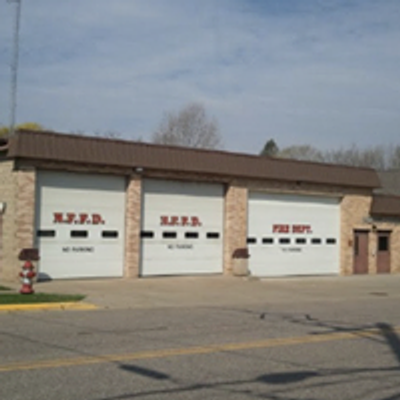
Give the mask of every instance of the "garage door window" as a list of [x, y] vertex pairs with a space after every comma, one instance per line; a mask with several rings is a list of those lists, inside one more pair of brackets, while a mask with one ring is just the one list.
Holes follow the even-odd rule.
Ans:
[[118, 238], [118, 231], [102, 231], [102, 237], [105, 238]]
[[311, 241], [311, 243], [315, 245], [317, 244], [321, 244], [322, 242], [320, 238], [313, 238]]
[[220, 234], [217, 232], [208, 232], [206, 236], [208, 240], [209, 239], [218, 239], [220, 238]]
[[289, 238], [280, 238], [279, 240], [279, 244], [290, 244], [290, 242], [291, 242]]
[[71, 230], [70, 236], [73, 238], [87, 238], [88, 236], [88, 231], [78, 230], [73, 230], [72, 232]]
[[263, 244], [272, 244], [274, 243], [274, 239], [272, 238], [263, 238], [262, 241]]
[[154, 232], [152, 231], [141, 231], [141, 235], [140, 233], [141, 238], [154, 238]]
[[45, 238], [55, 237], [56, 235], [56, 234], [55, 230], [38, 230], [37, 233], [37, 237], [47, 237]]
[[327, 240], [326, 238], [326, 244], [331, 245], [336, 244], [336, 239], [332, 238], [328, 238]]
[[185, 238], [190, 239], [197, 239], [199, 237], [199, 233], [197, 232], [186, 232], [185, 234]]
[[296, 244], [306, 244], [306, 242], [307, 242], [305, 238], [296, 238]]
[[163, 232], [162, 236], [164, 237], [162, 238], [172, 239], [177, 238], [177, 233], [175, 232]]
[[252, 237], [247, 239], [247, 244], [256, 244], [257, 242], [256, 238]]

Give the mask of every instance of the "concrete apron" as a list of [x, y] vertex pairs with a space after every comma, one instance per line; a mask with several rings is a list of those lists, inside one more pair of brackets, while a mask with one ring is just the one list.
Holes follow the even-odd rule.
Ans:
[[262, 279], [240, 278], [222, 276], [170, 277], [134, 279], [63, 280], [43, 282], [34, 284], [35, 291], [45, 293], [82, 294], [87, 296], [83, 303], [93, 305], [99, 308], [114, 309], [156, 308], [165, 307], [214, 307], [228, 305], [241, 305], [263, 303], [276, 304], [283, 304], [314, 301], [348, 301], [353, 299], [379, 297], [400, 297], [400, 275], [370, 275], [366, 276], [334, 277], [311, 277]]

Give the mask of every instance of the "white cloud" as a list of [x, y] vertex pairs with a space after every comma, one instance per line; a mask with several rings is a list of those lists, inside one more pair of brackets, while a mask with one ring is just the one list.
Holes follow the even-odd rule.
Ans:
[[[400, 86], [398, 79], [400, 52], [398, 44], [400, 37], [400, 3], [396, 0], [331, 1], [303, 0], [262, 1], [250, 0], [208, 0], [200, 2], [193, 0], [86, 0], [63, 2], [37, 0], [24, 2], [21, 35], [21, 66], [19, 76], [18, 119], [38, 121], [56, 130], [119, 131], [129, 136], [149, 138], [165, 111], [176, 109], [190, 101], [203, 101], [209, 111], [217, 117], [228, 149], [258, 152], [268, 138], [273, 137], [281, 144], [310, 143], [326, 148], [349, 144], [399, 143], [399, 122]], [[0, 0], [0, 87], [7, 88], [0, 95], [0, 111], [8, 108], [9, 51], [12, 13], [8, 4]]]

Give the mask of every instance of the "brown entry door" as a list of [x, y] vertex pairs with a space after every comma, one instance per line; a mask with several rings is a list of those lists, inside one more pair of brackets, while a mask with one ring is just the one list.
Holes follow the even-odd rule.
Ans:
[[377, 273], [390, 273], [391, 266], [390, 265], [390, 232], [378, 232], [377, 255]]
[[364, 231], [354, 231], [354, 266], [353, 270], [354, 274], [368, 274], [368, 232]]
[[2, 227], [3, 219], [1, 214], [0, 217], [0, 272], [2, 268], [2, 262], [3, 252], [2, 254], [3, 246], [3, 234]]

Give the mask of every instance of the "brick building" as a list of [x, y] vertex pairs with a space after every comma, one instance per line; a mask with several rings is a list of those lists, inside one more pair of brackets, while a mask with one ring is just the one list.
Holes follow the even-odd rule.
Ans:
[[[38, 268], [41, 279], [116, 277], [136, 278], [140, 276], [206, 274], [233, 274], [246, 267], [253, 276], [274, 276], [400, 272], [400, 197], [373, 194], [381, 185], [375, 170], [269, 158], [218, 151], [198, 150], [44, 132], [20, 131], [12, 139], [0, 141], [0, 280], [16, 280], [20, 265], [18, 254], [22, 248], [38, 247], [41, 258]], [[250, 258], [241, 257], [247, 248]]]

